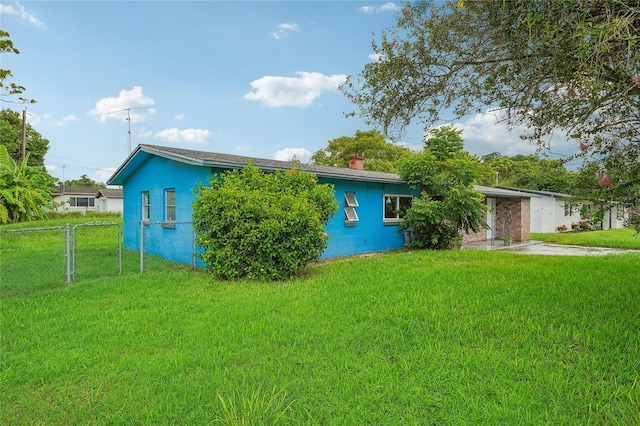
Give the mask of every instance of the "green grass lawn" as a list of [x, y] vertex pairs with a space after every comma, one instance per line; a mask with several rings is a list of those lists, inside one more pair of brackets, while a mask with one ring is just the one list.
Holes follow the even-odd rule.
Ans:
[[584, 246], [605, 247], [631, 249], [636, 249], [640, 250], [640, 237], [634, 237], [635, 230], [631, 229], [614, 229], [610, 230], [581, 232], [543, 233], [532, 233], [530, 239], [552, 243], [577, 245]]
[[0, 316], [0, 423], [13, 424], [279, 424], [640, 424], [640, 254], [591, 257], [521, 255], [512, 253], [457, 250], [448, 252], [412, 251], [325, 262], [309, 267], [304, 276], [287, 283], [215, 282], [207, 274], [174, 268], [140, 275], [130, 271], [111, 279], [85, 280], [72, 286], [2, 293]]

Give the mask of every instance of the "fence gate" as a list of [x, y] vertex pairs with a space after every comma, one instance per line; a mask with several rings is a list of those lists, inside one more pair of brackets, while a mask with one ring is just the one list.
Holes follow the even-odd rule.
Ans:
[[45, 227], [4, 230], [0, 231], [0, 282], [3, 296], [27, 294], [35, 290], [55, 287], [71, 281], [70, 269], [71, 259], [70, 228], [68, 224], [64, 226]]
[[70, 271], [71, 281], [75, 282], [82, 279], [116, 276], [122, 274], [122, 231], [120, 225], [114, 222], [94, 222], [74, 225], [72, 232], [72, 249]]

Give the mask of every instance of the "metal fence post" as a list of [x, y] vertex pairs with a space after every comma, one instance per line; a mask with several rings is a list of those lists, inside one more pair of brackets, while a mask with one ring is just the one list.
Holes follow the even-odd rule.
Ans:
[[192, 236], [192, 269], [196, 271], [197, 265], [197, 254], [195, 230], [193, 226], [193, 224], [191, 224]]
[[71, 245], [70, 224], [67, 223], [64, 228], [65, 230], [65, 283], [70, 285], [72, 276], [71, 267]]
[[140, 273], [144, 273], [144, 239], [145, 225], [144, 221], [141, 221], [140, 224]]
[[120, 225], [117, 225], [118, 235], [118, 247], [119, 267], [119, 275], [123, 274], [122, 273], [122, 239], [123, 233], [121, 228]]

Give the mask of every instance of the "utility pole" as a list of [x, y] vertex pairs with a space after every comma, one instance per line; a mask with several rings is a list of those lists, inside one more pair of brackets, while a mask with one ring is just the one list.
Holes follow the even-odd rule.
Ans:
[[152, 107], [128, 107], [130, 108], [125, 108], [107, 113], [108, 114], [112, 114], [125, 111], [127, 112], [127, 116], [121, 119], [122, 120], [127, 120], [128, 124], [128, 150], [130, 155], [132, 149], [131, 144], [131, 116], [130, 111], [133, 109], [147, 109]]
[[21, 159], [23, 162], [26, 157], [26, 116], [27, 112], [26, 107], [23, 111], [22, 118], [22, 134], [21, 155]]
[[127, 116], [126, 120], [128, 121], [128, 153], [130, 154], [132, 149], [131, 144], [131, 124], [130, 109], [131, 108], [127, 109]]
[[66, 204], [65, 189], [65, 169], [66, 165], [63, 165], [62, 168], [63, 169], [62, 176], [63, 176], [62, 181], [62, 207], [63, 215], [64, 215], [66, 211], [65, 202]]

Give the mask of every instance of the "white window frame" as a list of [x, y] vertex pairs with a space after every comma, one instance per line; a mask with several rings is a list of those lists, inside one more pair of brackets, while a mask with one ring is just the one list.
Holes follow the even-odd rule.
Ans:
[[142, 216], [142, 221], [146, 222], [150, 221], [150, 191], [142, 191], [141, 194]]
[[[76, 207], [91, 208], [95, 207], [95, 198], [93, 197], [79, 197], [75, 196], [73, 197], [69, 197], [69, 206], [72, 207]], [[78, 205], [78, 201], [79, 199], [86, 200], [86, 205]]]
[[355, 192], [345, 192], [345, 197], [344, 195], [345, 203], [344, 211], [345, 217], [345, 224], [351, 225], [355, 225], [355, 222], [359, 221], [359, 217], [355, 208], [360, 206], [359, 205]]
[[345, 205], [349, 207], [359, 207], [359, 204], [357, 200], [356, 196], [354, 192], [346, 192], [345, 195]]
[[567, 217], [572, 216], [576, 211], [577, 213], [577, 205], [568, 201], [567, 201], [565, 202], [564, 203], [564, 216]]
[[345, 207], [345, 215], [346, 221], [351, 222], [355, 222], [359, 221], [359, 218], [356, 211], [353, 207], [349, 206]]
[[[404, 221], [404, 217], [400, 217], [399, 211], [400, 207], [400, 200], [403, 198], [409, 198], [413, 201], [414, 196], [405, 194], [384, 194], [383, 199], [383, 222], [400, 222]], [[387, 217], [386, 212], [386, 206], [389, 201], [395, 203], [394, 210], [395, 214], [393, 218]]]
[[[177, 200], [175, 188], [169, 188], [164, 191], [165, 198], [164, 196], [165, 212], [165, 222], [176, 222], [176, 208]], [[169, 194], [173, 194], [173, 204], [169, 204]], [[173, 215], [170, 214], [170, 209], [174, 210], [173, 211]]]

